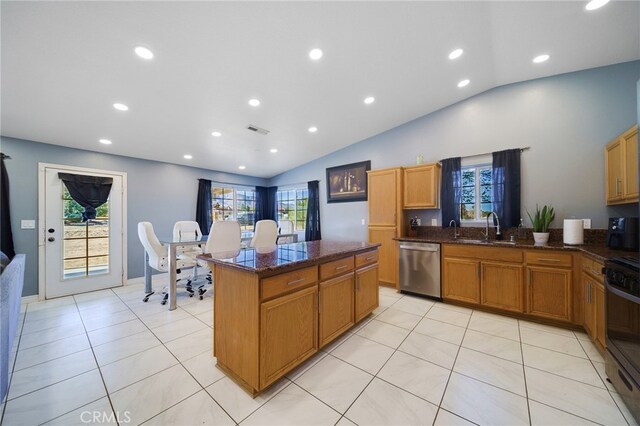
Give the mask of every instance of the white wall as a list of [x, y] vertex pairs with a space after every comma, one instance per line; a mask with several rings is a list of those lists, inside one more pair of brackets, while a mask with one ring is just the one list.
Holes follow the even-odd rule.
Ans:
[[[638, 205], [609, 208], [605, 207], [604, 168], [604, 146], [613, 138], [636, 123], [636, 83], [640, 74], [640, 61], [626, 63], [576, 72], [499, 87], [402, 125], [270, 179], [269, 185], [282, 185], [320, 179], [322, 234], [324, 239], [367, 240], [366, 226], [360, 224], [361, 218], [367, 218], [367, 202], [326, 204], [325, 168], [353, 162], [372, 160], [372, 169], [415, 164], [416, 155], [422, 153], [426, 162], [434, 162], [448, 157], [465, 156], [511, 148], [530, 146], [522, 155], [522, 209], [534, 209], [536, 203], [554, 205], [557, 213], [553, 227], [560, 227], [564, 218], [573, 217], [592, 218], [594, 228], [606, 228], [608, 216], [638, 215]], [[430, 218], [440, 219], [439, 211], [417, 211], [418, 216], [423, 218], [423, 224], [431, 224]]]

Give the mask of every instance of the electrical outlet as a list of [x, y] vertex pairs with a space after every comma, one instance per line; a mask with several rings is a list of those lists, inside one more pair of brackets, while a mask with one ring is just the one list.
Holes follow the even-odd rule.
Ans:
[[591, 229], [591, 219], [583, 219], [584, 225], [584, 229]]
[[437, 226], [437, 219], [433, 218], [432, 220], [431, 218], [431, 225], [433, 226]]
[[21, 229], [35, 229], [35, 220], [21, 220]]
[[363, 217], [361, 220], [361, 225], [365, 225], [365, 220]]
[[417, 226], [421, 226], [421, 219], [419, 218], [416, 219]]

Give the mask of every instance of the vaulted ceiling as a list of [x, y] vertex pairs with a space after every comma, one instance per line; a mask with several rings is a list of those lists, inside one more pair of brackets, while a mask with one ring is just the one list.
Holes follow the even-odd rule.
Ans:
[[[586, 1], [442, 2], [75, 2], [1, 2], [1, 135], [72, 147], [262, 177], [270, 177], [441, 108], [500, 85], [584, 69], [640, 59], [640, 2], [614, 1], [595, 11], [585, 11]], [[150, 49], [155, 57], [146, 61], [133, 52], [138, 45]], [[245, 129], [249, 123], [270, 131], [266, 136]], [[314, 61], [307, 54], [316, 47], [324, 51], [321, 59]], [[448, 54], [458, 47], [465, 51], [459, 58], [450, 61]], [[550, 54], [550, 60], [537, 64], [531, 60], [539, 54]], [[113, 103], [127, 104], [129, 111], [117, 111]], [[256, 108], [247, 103], [253, 97], [261, 102]], [[459, 81], [469, 79], [467, 87], [458, 88]], [[362, 102], [368, 96], [376, 97], [372, 104]], [[112, 141], [111, 145], [99, 144], [100, 138]]]

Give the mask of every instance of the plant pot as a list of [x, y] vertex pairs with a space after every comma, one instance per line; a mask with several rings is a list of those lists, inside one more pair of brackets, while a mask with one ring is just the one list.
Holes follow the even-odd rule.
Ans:
[[535, 245], [545, 245], [548, 243], [549, 237], [549, 232], [541, 233], [543, 232], [533, 232], [533, 234]]

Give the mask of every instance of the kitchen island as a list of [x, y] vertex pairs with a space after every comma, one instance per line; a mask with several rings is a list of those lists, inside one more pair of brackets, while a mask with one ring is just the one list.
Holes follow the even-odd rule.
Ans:
[[358, 242], [313, 241], [198, 256], [212, 267], [214, 280], [214, 355], [217, 359], [217, 366], [254, 397], [372, 312], [378, 305], [378, 245]]

